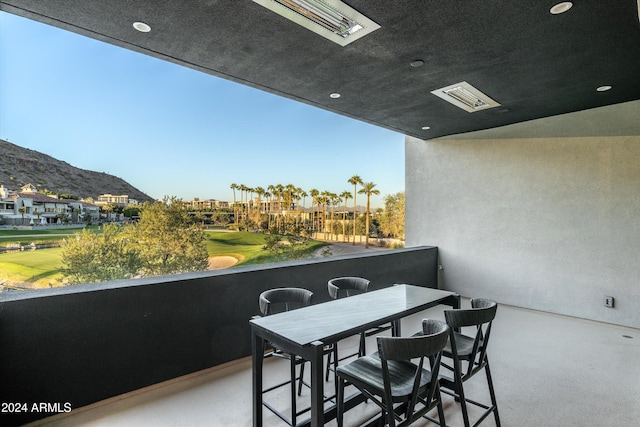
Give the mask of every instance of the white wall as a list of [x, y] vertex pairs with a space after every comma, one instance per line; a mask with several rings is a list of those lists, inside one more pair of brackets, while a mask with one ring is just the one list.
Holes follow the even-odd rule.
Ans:
[[[438, 246], [443, 267], [441, 287], [469, 297], [488, 297], [507, 304], [560, 313], [640, 328], [640, 135], [631, 136], [564, 138], [422, 140], [406, 137], [406, 210], [407, 246], [426, 245]], [[604, 295], [615, 296], [615, 309], [603, 307]]]

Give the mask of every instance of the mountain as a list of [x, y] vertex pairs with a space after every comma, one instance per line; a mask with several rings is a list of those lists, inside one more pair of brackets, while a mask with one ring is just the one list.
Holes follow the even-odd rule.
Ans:
[[0, 184], [11, 190], [19, 191], [21, 186], [31, 183], [41, 190], [46, 189], [54, 193], [67, 194], [81, 198], [86, 198], [90, 197], [97, 201], [99, 194], [128, 195], [130, 199], [135, 199], [140, 202], [153, 201], [153, 198], [144, 193], [122, 179], [109, 174], [81, 169], [42, 153], [21, 147], [4, 140], [0, 139]]

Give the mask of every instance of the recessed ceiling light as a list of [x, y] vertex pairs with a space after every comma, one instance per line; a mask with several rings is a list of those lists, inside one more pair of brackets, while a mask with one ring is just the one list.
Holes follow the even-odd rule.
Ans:
[[330, 96], [330, 98], [336, 99], [341, 97], [341, 94], [339, 93], [332, 93], [328, 96]]
[[424, 126], [420, 129], [425, 130], [429, 130], [430, 128], [430, 126]]
[[612, 86], [608, 85], [604, 85], [599, 87], [596, 89], [598, 92], [604, 92], [609, 90], [612, 89]]
[[422, 60], [415, 60], [410, 63], [411, 68], [412, 67], [415, 68], [422, 67], [424, 65], [424, 61]]
[[562, 2], [555, 5], [550, 9], [550, 13], [555, 15], [563, 13], [567, 11], [573, 6], [573, 2]]
[[151, 31], [151, 27], [147, 24], [142, 22], [134, 22], [133, 25], [133, 27], [137, 30], [141, 32], [146, 33]]

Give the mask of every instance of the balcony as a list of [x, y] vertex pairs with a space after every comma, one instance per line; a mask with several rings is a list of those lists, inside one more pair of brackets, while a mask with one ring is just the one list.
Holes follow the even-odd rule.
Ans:
[[[358, 275], [370, 278], [373, 287], [382, 287], [397, 283], [409, 283], [430, 287], [437, 287], [437, 247], [419, 247], [389, 251], [376, 251], [369, 255], [346, 255], [317, 259], [124, 281], [108, 282], [26, 292], [0, 292], [0, 376], [4, 385], [0, 390], [0, 402], [21, 402], [70, 403], [74, 409], [180, 377], [245, 358], [251, 354], [249, 319], [258, 313], [258, 295], [266, 289], [291, 286], [304, 287], [314, 292], [316, 303], [330, 300], [326, 289], [328, 278], [347, 275]], [[1, 425], [17, 425], [46, 417], [46, 413], [29, 412], [10, 416]]]
[[[640, 336], [638, 330], [504, 305], [500, 305], [493, 329], [489, 352], [502, 426], [582, 426], [635, 425], [640, 417], [640, 387], [637, 382], [640, 368], [636, 362], [640, 357]], [[100, 402], [70, 413], [54, 416], [35, 424], [47, 427], [92, 425], [96, 427], [153, 425], [158, 426], [251, 426], [251, 360], [244, 358], [230, 363]], [[378, 412], [375, 404], [360, 404], [345, 415], [345, 426], [358, 425]], [[436, 307], [425, 312], [403, 320], [403, 329], [407, 331], [418, 330], [421, 319], [425, 317], [441, 319], [443, 307]], [[285, 361], [272, 359], [265, 366], [265, 379], [288, 378], [288, 366]], [[444, 396], [446, 423], [451, 426], [463, 426], [458, 405], [450, 397]], [[487, 400], [486, 386], [481, 375], [467, 383], [474, 398]], [[270, 394], [271, 402], [286, 411], [288, 395], [286, 391], [279, 395]], [[287, 426], [265, 409], [265, 426]], [[356, 349], [357, 340], [340, 343], [341, 352]], [[305, 389], [298, 405], [308, 404], [309, 391]], [[370, 350], [376, 348], [372, 337], [366, 346]], [[491, 426], [495, 423], [491, 416], [482, 425]], [[426, 421], [415, 425], [433, 425]], [[470, 304], [463, 299], [463, 308]], [[336, 426], [334, 420], [326, 425]]]
[[[249, 425], [248, 318], [257, 311], [258, 292], [274, 286], [305, 286], [324, 296], [326, 278], [353, 273], [369, 277], [379, 286], [400, 282], [442, 287], [465, 296], [486, 296], [501, 303], [490, 350], [503, 425], [637, 425], [639, 420], [638, 351], [638, 299], [640, 236], [638, 224], [640, 176], [639, 75], [637, 1], [624, 0], [614, 9], [606, 2], [591, 2], [562, 16], [548, 15], [549, 5], [505, 8], [501, 1], [485, 2], [487, 7], [450, 8], [445, 2], [416, 2], [415, 7], [389, 7], [382, 1], [357, 2], [364, 12], [374, 12], [384, 27], [339, 54], [295, 24], [277, 25], [253, 2], [195, 2], [177, 11], [172, 2], [0, 1], [1, 10], [17, 14], [292, 98], [405, 133], [407, 245], [438, 245], [395, 252], [387, 257], [347, 258], [95, 285], [23, 295], [0, 295], [0, 402], [70, 402], [77, 409], [108, 400], [109, 404], [66, 417], [60, 424], [73, 425], [106, 420], [104, 424]], [[469, 114], [454, 108], [440, 108], [429, 95], [408, 98], [407, 94], [447, 85], [456, 75], [472, 77], [499, 94], [504, 108]], [[469, 31], [443, 31], [462, 17], [491, 26], [488, 37], [473, 37], [474, 48], [455, 53], [457, 61], [449, 61], [451, 46], [469, 46]], [[125, 16], [156, 16], [164, 25], [142, 41]], [[438, 47], [428, 58], [428, 67], [414, 68], [408, 63], [427, 46]], [[33, 413], [2, 418], [0, 425], [15, 425], [47, 416]], [[605, 295], [617, 298], [614, 310], [602, 306]], [[453, 404], [446, 409], [452, 425], [459, 425]], [[344, 96], [339, 101], [327, 95], [338, 86]], [[240, 15], [245, 31], [236, 31]], [[509, 57], [508, 70], [498, 57]], [[437, 262], [444, 265], [446, 273], [437, 271]], [[596, 89], [614, 83], [610, 91]], [[506, 304], [540, 310], [527, 311]]]
[[[38, 425], [212, 425], [251, 426], [251, 375], [249, 318], [258, 312], [257, 297], [262, 290], [280, 286], [304, 286], [314, 291], [318, 303], [327, 300], [326, 279], [345, 274], [368, 276], [377, 288], [395, 283], [412, 283], [435, 288], [438, 282], [437, 247], [419, 247], [364, 255], [352, 255], [229, 270], [79, 286], [26, 293], [4, 292], [0, 297], [0, 375], [3, 380], [1, 402], [70, 403], [74, 412], [56, 414], [49, 412], [12, 415], [2, 414], [2, 425], [20, 425], [31, 421]], [[637, 329], [535, 311], [500, 304], [492, 335], [490, 356], [503, 425], [631, 425], [640, 418], [640, 387], [635, 379], [639, 378], [640, 336]], [[403, 320], [403, 331], [417, 330], [423, 317], [442, 319], [442, 307], [438, 307]], [[265, 365], [265, 381], [288, 377], [287, 364], [273, 359]], [[377, 412], [375, 405], [363, 404], [348, 413], [347, 426], [363, 420]], [[456, 404], [445, 396], [447, 423], [453, 426], [462, 424]], [[286, 391], [268, 396], [284, 411], [288, 408]], [[479, 400], [486, 396], [485, 383], [473, 380], [472, 394]], [[265, 410], [265, 425], [285, 425]], [[340, 343], [343, 354], [358, 345], [354, 340]], [[308, 402], [309, 393], [306, 389], [299, 401], [301, 406]], [[376, 348], [372, 340], [367, 349]]]

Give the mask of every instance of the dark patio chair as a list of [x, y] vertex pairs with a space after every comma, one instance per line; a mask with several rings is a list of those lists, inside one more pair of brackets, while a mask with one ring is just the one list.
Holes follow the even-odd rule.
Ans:
[[[452, 367], [443, 362], [442, 365], [453, 373], [453, 378], [441, 377], [440, 381], [442, 392], [454, 396], [456, 400], [460, 402], [465, 427], [470, 426], [467, 402], [485, 410], [473, 426], [478, 426], [492, 411], [494, 415], [496, 426], [500, 426], [498, 410], [487, 354], [487, 348], [490, 336], [492, 322], [495, 317], [497, 309], [497, 303], [491, 300], [478, 298], [471, 300], [471, 309], [444, 310], [444, 314], [447, 323], [450, 328], [450, 338], [443, 352], [443, 357], [452, 359]], [[486, 405], [465, 397], [464, 388], [464, 383], [482, 370], [486, 372], [486, 377], [492, 405]], [[475, 336], [469, 336], [455, 331], [461, 328], [475, 326]], [[466, 364], [466, 369], [463, 369], [463, 364]]]
[[[263, 398], [263, 405], [288, 424], [293, 426], [297, 424], [297, 416], [307, 411], [297, 411], [296, 402], [296, 382], [298, 383], [297, 394], [300, 395], [303, 383], [305, 360], [295, 355], [284, 352], [276, 346], [270, 343], [268, 345], [272, 347], [273, 351], [264, 357], [278, 357], [290, 360], [290, 379], [263, 390], [263, 394], [281, 387], [289, 385], [291, 393], [291, 419], [289, 420], [272, 406]], [[266, 316], [311, 305], [312, 301], [313, 293], [309, 290], [298, 288], [278, 288], [264, 291], [259, 298], [259, 307], [262, 315]], [[296, 366], [301, 365], [299, 377], [296, 374]]]
[[[442, 351], [448, 339], [449, 328], [445, 323], [435, 320], [424, 319], [422, 323], [422, 335], [410, 337], [377, 337], [378, 353], [361, 357], [347, 364], [341, 365], [337, 367], [338, 387], [337, 420], [338, 427], [343, 427], [345, 383], [350, 383], [360, 390], [366, 398], [371, 400], [381, 408], [383, 420], [390, 426], [405, 426], [409, 425], [422, 417], [441, 425], [446, 426], [439, 387], [438, 376]], [[426, 414], [437, 406], [438, 411], [438, 421]], [[411, 362], [411, 358], [419, 360], [417, 365]]]
[[[332, 299], [337, 299], [354, 295], [368, 292], [370, 281], [364, 278], [358, 277], [340, 277], [328, 280], [328, 293]], [[332, 364], [334, 370], [339, 362], [352, 357], [356, 356], [360, 357], [366, 354], [366, 337], [377, 335], [384, 331], [392, 329], [392, 324], [386, 324], [360, 333], [360, 339], [358, 352], [343, 356], [338, 359], [331, 360], [331, 355], [328, 359], [325, 377], [328, 381], [330, 369]]]

